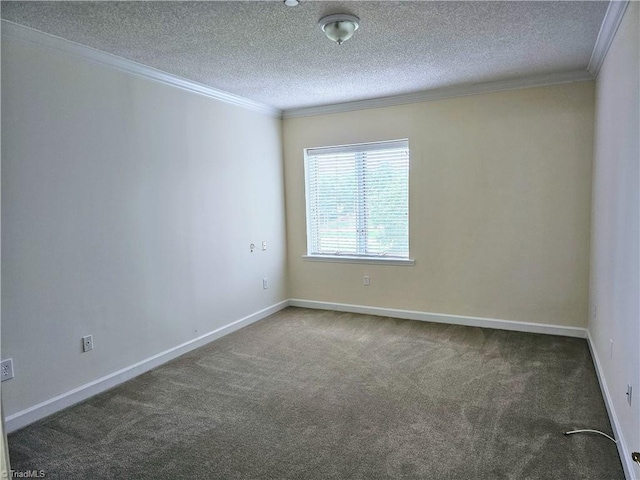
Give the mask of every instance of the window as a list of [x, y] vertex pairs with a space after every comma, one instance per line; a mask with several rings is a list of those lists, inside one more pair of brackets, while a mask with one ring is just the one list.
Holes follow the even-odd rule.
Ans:
[[392, 141], [331, 147], [305, 149], [305, 164], [307, 204], [308, 259], [375, 259], [400, 260], [402, 264], [409, 261], [408, 223], [408, 207], [409, 151], [407, 140]]

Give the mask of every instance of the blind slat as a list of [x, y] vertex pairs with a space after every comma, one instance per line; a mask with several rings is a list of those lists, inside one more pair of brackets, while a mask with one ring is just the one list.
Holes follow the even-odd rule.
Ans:
[[308, 254], [318, 254], [405, 257], [409, 257], [408, 232], [408, 190], [409, 152], [407, 139], [387, 142], [307, 149], [305, 155], [307, 198]]

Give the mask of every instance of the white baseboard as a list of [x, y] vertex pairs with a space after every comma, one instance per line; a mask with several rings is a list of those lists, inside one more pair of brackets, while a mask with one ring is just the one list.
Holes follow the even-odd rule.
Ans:
[[478, 327], [534, 333], [546, 334], [582, 338], [586, 338], [588, 332], [583, 328], [543, 324], [479, 317], [475, 317], [395, 309], [346, 304], [296, 299], [290, 299], [288, 303], [292, 306], [308, 308], [340, 311], [414, 320]]
[[188, 352], [205, 345], [216, 339], [249, 325], [289, 306], [289, 301], [285, 300], [242, 318], [224, 326], [160, 353], [67, 392], [11, 415], [7, 416], [5, 426], [7, 433], [14, 431], [52, 414], [114, 387]]
[[631, 451], [628, 447], [618, 420], [600, 362], [588, 330], [583, 328], [542, 324], [478, 317], [473, 317], [384, 308], [347, 304], [325, 302], [297, 299], [289, 299], [289, 306], [347, 312], [423, 321], [507, 330], [582, 338], [586, 338], [594, 362], [595, 368], [609, 417], [617, 443], [618, 451], [624, 471], [627, 480], [640, 480], [634, 472], [634, 466], [631, 459]]
[[618, 451], [624, 471], [627, 480], [638, 480], [639, 477], [634, 473], [634, 467], [631, 458], [631, 451], [628, 447], [616, 413], [614, 407], [611, 395], [609, 391], [602, 367], [591, 336], [587, 330], [587, 340], [594, 363], [602, 394], [604, 398], [606, 407], [617, 444]]
[[557, 335], [582, 338], [587, 338], [587, 330], [581, 328], [502, 320], [489, 318], [442, 314], [405, 310], [295, 299], [288, 299], [254, 313], [208, 333], [127, 367], [16, 413], [6, 417], [6, 431], [10, 433], [54, 413], [116, 386], [190, 351], [200, 347], [214, 340], [255, 322], [289, 306], [349, 312], [440, 323]]

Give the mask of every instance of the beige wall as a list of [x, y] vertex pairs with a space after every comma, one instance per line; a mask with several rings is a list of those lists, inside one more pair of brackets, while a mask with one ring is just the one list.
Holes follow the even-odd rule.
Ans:
[[[621, 429], [619, 439], [623, 449], [622, 455], [628, 478], [640, 478], [640, 467], [629, 460], [631, 451], [640, 451], [640, 198], [640, 7], [639, 2], [630, 2], [597, 78], [593, 196], [593, 217], [591, 271], [591, 303], [594, 308], [588, 327], [611, 401], [613, 412]], [[632, 404], [628, 404], [626, 395], [627, 383], [633, 384]]]
[[[594, 110], [594, 82], [582, 83], [507, 91], [415, 104], [328, 115], [285, 119], [283, 128], [290, 298], [570, 326], [587, 326], [591, 176]], [[303, 148], [393, 139], [409, 138], [411, 155], [410, 184], [410, 252], [416, 263], [414, 267], [304, 262], [302, 258], [306, 248]], [[371, 275], [371, 287], [362, 286], [362, 275]]]

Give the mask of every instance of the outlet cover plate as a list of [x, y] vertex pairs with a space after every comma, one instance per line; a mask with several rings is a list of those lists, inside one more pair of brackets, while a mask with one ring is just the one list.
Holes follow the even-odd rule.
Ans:
[[0, 377], [3, 382], [10, 379], [14, 377], [14, 374], [12, 358], [8, 358], [10, 359], [2, 360], [0, 367]]
[[87, 352], [93, 349], [93, 342], [92, 335], [90, 335], [82, 337], [82, 340], [83, 352]]

